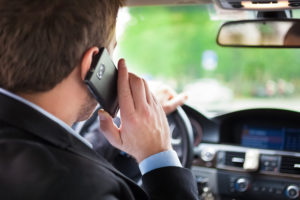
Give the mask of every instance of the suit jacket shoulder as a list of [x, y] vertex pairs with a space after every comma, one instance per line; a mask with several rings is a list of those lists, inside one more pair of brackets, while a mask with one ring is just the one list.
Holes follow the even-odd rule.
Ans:
[[[28, 199], [32, 200], [39, 199], [86, 199], [91, 200], [105, 199], [109, 200], [120, 199], [124, 200], [163, 199], [197, 199], [196, 185], [190, 171], [182, 168], [163, 168], [155, 170], [147, 174], [143, 178], [145, 187], [145, 191], [115, 169], [101, 156], [84, 144], [53, 121], [49, 119], [37, 111], [23, 104], [4, 95], [0, 95], [0, 199], [8, 199], [12, 200], [23, 199]], [[177, 198], [174, 193], [178, 194]]]
[[[73, 199], [106, 199], [147, 199], [146, 195], [139, 195], [144, 192], [138, 188], [140, 187], [128, 183], [123, 177], [119, 176], [104, 166], [97, 163], [89, 159], [66, 150], [60, 149], [50, 144], [43, 143], [37, 138], [28, 136], [22, 137], [20, 132], [10, 129], [12, 131], [0, 131], [0, 195], [1, 199]], [[6, 134], [10, 134], [10, 137], [5, 137]], [[13, 135], [19, 136], [13, 139]]]

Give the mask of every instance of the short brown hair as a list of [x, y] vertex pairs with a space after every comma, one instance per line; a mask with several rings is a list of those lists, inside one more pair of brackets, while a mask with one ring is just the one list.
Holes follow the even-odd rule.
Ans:
[[0, 87], [4, 88], [13, 92], [38, 92], [47, 91], [53, 88], [71, 73], [80, 62], [85, 51], [92, 46], [107, 47], [112, 37], [115, 27], [118, 10], [122, 4], [122, 0], [0, 0]]

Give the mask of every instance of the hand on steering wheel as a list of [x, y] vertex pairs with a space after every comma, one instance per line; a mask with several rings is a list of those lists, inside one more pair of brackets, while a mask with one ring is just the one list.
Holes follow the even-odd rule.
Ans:
[[151, 81], [147, 83], [149, 83], [150, 89], [153, 93], [156, 98], [160, 103], [162, 105], [163, 109], [166, 114], [167, 115], [175, 111], [178, 107], [183, 105], [188, 98], [188, 96], [184, 93], [177, 94], [172, 88], [160, 82], [155, 81]]

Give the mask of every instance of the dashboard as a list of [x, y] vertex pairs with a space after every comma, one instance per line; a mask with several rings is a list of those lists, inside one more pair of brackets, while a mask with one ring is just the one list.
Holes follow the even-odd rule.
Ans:
[[209, 118], [196, 110], [188, 106], [183, 107], [190, 120], [192, 125], [194, 137], [194, 157], [192, 165], [192, 170], [198, 181], [199, 189], [202, 188], [202, 195], [203, 199], [229, 200], [230, 199], [254, 199], [258, 200], [267, 198], [277, 200], [300, 199], [300, 113], [292, 111], [276, 109], [255, 109], [245, 110], [229, 113], [212, 118]]
[[291, 151], [300, 151], [300, 128], [293, 128], [288, 126], [284, 126], [274, 127], [271, 125], [266, 125], [257, 123], [251, 124], [242, 124], [237, 136], [240, 136], [240, 142], [241, 146], [257, 148], [266, 149], [282, 150]]
[[[168, 116], [172, 139], [172, 144], [173, 148], [177, 153], [183, 166], [191, 169], [196, 178], [199, 192], [202, 200], [263, 200], [267, 199], [278, 200], [289, 200], [291, 199], [300, 200], [300, 113], [292, 111], [276, 109], [257, 109], [243, 110], [225, 114], [210, 118], [207, 117], [202, 113], [191, 107], [184, 105], [184, 106]], [[81, 126], [79, 133], [85, 137], [93, 144], [96, 151], [102, 155], [118, 169], [130, 178], [140, 184], [141, 175], [136, 161], [129, 155], [114, 148], [107, 142], [99, 129], [99, 122], [97, 116], [97, 111], [93, 116]], [[120, 120], [116, 118], [115, 123], [120, 125]]]
[[[300, 117], [299, 113], [284, 110], [266, 109], [256, 109], [254, 110], [247, 110], [229, 114], [219, 117], [216, 120], [221, 124], [220, 137], [220, 143], [227, 143], [234, 144], [246, 147], [265, 149], [277, 150], [290, 151], [300, 152]], [[232, 133], [229, 136], [228, 133]]]

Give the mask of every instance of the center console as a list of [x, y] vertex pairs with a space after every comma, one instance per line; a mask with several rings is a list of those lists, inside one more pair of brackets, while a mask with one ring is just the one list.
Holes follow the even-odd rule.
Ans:
[[191, 112], [189, 116], [194, 116], [203, 131], [203, 135], [201, 143], [194, 147], [194, 157], [192, 170], [198, 181], [198, 187], [204, 200], [276, 200], [300, 200], [300, 112], [278, 109], [259, 108], [257, 109], [241, 110], [214, 117], [209, 119]]
[[202, 144], [197, 147], [196, 153], [197, 157], [194, 161], [192, 169], [196, 177], [200, 180], [207, 180], [206, 184], [214, 194], [219, 194], [214, 198], [225, 200], [230, 199], [261, 200], [270, 199], [279, 200], [300, 199], [300, 153], [276, 150], [261, 149], [221, 144]]

